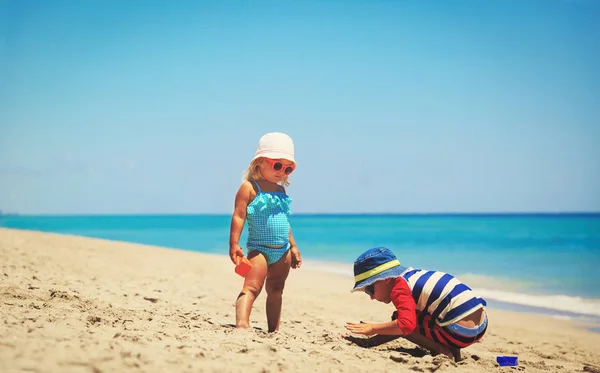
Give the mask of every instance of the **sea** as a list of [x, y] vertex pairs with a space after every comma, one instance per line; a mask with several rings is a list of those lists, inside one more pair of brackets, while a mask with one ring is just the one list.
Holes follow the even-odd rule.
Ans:
[[[365, 250], [375, 247], [386, 247], [392, 250], [403, 265], [423, 269], [439, 270], [452, 274], [478, 292], [487, 302], [489, 307], [546, 315], [584, 323], [590, 329], [600, 333], [600, 213], [583, 214], [388, 214], [322, 215], [296, 214], [291, 217], [293, 233], [304, 260], [303, 267], [335, 273], [348, 278], [348, 291], [353, 285], [353, 261]], [[181, 250], [227, 255], [231, 215], [106, 215], [74, 216], [38, 216], [0, 215], [0, 227], [58, 233], [146, 244]], [[241, 239], [242, 247], [247, 235], [245, 227]]]

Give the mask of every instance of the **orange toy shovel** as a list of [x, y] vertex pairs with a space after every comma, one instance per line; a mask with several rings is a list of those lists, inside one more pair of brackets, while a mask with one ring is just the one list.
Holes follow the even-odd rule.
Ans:
[[246, 257], [242, 257], [244, 258], [241, 258], [239, 263], [235, 268], [235, 273], [236, 273], [244, 278], [248, 272], [252, 267], [251, 263], [249, 261]]

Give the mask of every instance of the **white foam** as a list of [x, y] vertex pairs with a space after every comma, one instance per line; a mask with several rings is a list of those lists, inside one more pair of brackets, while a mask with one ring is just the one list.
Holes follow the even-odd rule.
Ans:
[[482, 298], [520, 305], [543, 308], [553, 310], [600, 317], [600, 300], [594, 299], [589, 299], [580, 297], [563, 295], [538, 295], [480, 288], [477, 288], [476, 291]]
[[353, 277], [353, 265], [349, 264], [329, 262], [311, 260], [311, 261], [303, 261], [303, 267], [324, 272], [331, 273], [339, 275], [346, 277]]
[[550, 316], [552, 317], [559, 320], [564, 320], [569, 321], [573, 319], [571, 316], [561, 315], [554, 315]]
[[[523, 306], [542, 308], [551, 311], [557, 311], [589, 316], [600, 317], [600, 299], [595, 299], [564, 295], [540, 295], [532, 294], [527, 292], [530, 284], [516, 282], [499, 278], [470, 274], [463, 274], [457, 277], [475, 290], [479, 296], [487, 300], [493, 300]], [[303, 264], [306, 268], [337, 274], [347, 277], [353, 277], [353, 264], [327, 262], [323, 261], [310, 261]], [[486, 288], [474, 287], [470, 284], [478, 284]], [[562, 315], [556, 315], [558, 318]]]

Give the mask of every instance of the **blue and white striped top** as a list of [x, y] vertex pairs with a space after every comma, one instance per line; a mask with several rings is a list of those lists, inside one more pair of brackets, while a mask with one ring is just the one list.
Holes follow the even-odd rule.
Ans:
[[412, 296], [416, 304], [416, 308], [417, 312], [425, 312], [431, 315], [441, 327], [454, 323], [465, 316], [487, 305], [485, 300], [476, 296], [472, 289], [467, 286], [451, 275], [443, 272], [414, 269], [410, 267], [401, 275], [407, 282], [411, 290]]

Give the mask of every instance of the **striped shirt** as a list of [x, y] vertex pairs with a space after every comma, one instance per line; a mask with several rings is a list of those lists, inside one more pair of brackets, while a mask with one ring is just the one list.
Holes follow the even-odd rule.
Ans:
[[465, 316], [487, 305], [486, 301], [478, 296], [467, 286], [451, 275], [440, 271], [431, 271], [409, 268], [402, 274], [411, 290], [412, 296], [416, 304], [416, 312], [425, 312], [431, 315], [441, 327], [454, 323]]

